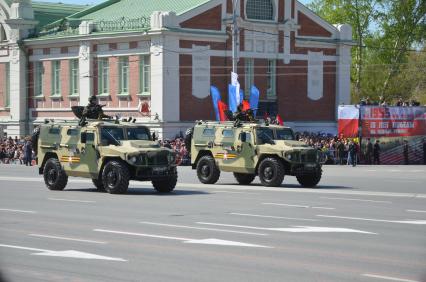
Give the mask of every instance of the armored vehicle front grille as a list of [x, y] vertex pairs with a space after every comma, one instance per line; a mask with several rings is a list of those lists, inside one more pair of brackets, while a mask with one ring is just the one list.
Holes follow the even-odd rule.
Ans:
[[169, 152], [165, 151], [163, 152], [151, 152], [147, 153], [146, 157], [147, 159], [147, 165], [168, 165], [168, 156]]

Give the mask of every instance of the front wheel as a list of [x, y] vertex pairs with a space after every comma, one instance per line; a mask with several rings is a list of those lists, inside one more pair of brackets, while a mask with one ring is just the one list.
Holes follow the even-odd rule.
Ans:
[[285, 174], [285, 170], [283, 164], [278, 160], [274, 158], [265, 158], [260, 164], [258, 170], [259, 177], [261, 182], [263, 186], [272, 187], [277, 187], [281, 185], [283, 181]]
[[201, 182], [205, 184], [213, 184], [217, 182], [220, 176], [220, 171], [217, 167], [215, 163], [215, 161], [213, 157], [209, 155], [205, 155], [198, 161], [196, 171], [197, 169], [197, 175], [200, 181]]
[[255, 178], [255, 174], [238, 173], [234, 173], [234, 176], [238, 183], [242, 185], [248, 185], [252, 183], [252, 182]]
[[99, 179], [92, 179], [92, 181], [97, 190], [97, 191], [101, 192], [105, 192], [105, 188], [103, 184], [102, 179], [98, 178]]
[[129, 185], [130, 175], [129, 171], [127, 167], [122, 161], [112, 160], [107, 163], [104, 168], [102, 172], [102, 182], [105, 189], [108, 193], [113, 194], [122, 194], [126, 193]]
[[173, 191], [176, 186], [178, 177], [176, 173], [175, 175], [171, 176], [170, 176], [167, 178], [156, 180], [152, 180], [152, 183], [155, 189], [160, 193], [169, 193]]
[[322, 176], [322, 172], [320, 168], [318, 171], [306, 175], [296, 176], [297, 180], [303, 187], [312, 188], [316, 186], [319, 182]]
[[62, 190], [66, 187], [68, 179], [68, 177], [62, 167], [58, 159], [54, 158], [52, 158], [46, 161], [44, 168], [43, 173], [45, 183], [49, 190]]

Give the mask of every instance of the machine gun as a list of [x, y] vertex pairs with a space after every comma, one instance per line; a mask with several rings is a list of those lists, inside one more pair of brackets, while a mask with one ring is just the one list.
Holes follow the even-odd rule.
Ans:
[[88, 119], [95, 119], [99, 120], [106, 119], [113, 119], [112, 117], [105, 114], [104, 115], [103, 107], [107, 106], [105, 105], [101, 105], [95, 104], [97, 105], [89, 105], [85, 107], [83, 106], [75, 106], [71, 107], [72, 110], [75, 116], [80, 119], [79, 124], [81, 126], [83, 126], [88, 123], [85, 121]]

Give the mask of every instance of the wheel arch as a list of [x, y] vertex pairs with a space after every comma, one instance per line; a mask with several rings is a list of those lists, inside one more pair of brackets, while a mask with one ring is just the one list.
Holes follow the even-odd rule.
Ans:
[[210, 150], [201, 150], [198, 154], [196, 159], [194, 163], [192, 165], [192, 169], [196, 169], [198, 162], [203, 156], [209, 155], [214, 158], [213, 155]]
[[40, 175], [43, 174], [44, 170], [44, 167], [47, 161], [48, 160], [52, 158], [54, 158], [59, 159], [57, 154], [54, 152], [48, 152], [44, 154], [44, 157], [42, 162], [40, 166], [39, 167], [39, 173]]
[[268, 158], [272, 158], [276, 159], [282, 163], [285, 169], [286, 174], [291, 170], [291, 166], [290, 163], [289, 163], [281, 157], [275, 154], [262, 154], [259, 158], [255, 168], [255, 172], [257, 176], [258, 172], [258, 169], [260, 165], [260, 164], [264, 159]]
[[134, 167], [131, 166], [125, 161], [119, 157], [115, 156], [108, 156], [103, 158], [102, 163], [97, 175], [97, 179], [100, 179], [102, 175], [102, 172], [106, 164], [111, 161], [118, 161], [126, 165], [130, 173], [131, 179], [133, 179], [135, 175], [136, 172]]

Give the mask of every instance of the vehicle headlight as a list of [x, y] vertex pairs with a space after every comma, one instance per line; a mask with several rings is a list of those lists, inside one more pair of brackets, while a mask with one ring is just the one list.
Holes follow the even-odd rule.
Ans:
[[129, 157], [129, 162], [134, 163], [138, 162], [137, 161], [137, 157], [136, 156], [133, 156]]
[[168, 160], [170, 164], [175, 163], [176, 159], [176, 155], [174, 153], [170, 153], [169, 155], [168, 153]]
[[291, 160], [292, 158], [292, 154], [290, 153], [288, 153], [284, 156], [288, 159]]

